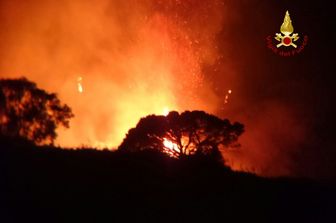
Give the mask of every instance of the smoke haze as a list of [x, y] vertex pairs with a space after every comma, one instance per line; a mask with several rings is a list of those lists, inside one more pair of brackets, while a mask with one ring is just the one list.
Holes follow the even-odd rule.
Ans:
[[[1, 75], [8, 77], [26, 76], [48, 90], [57, 92], [62, 100], [71, 106], [76, 116], [71, 125], [71, 129], [59, 132], [58, 142], [63, 146], [78, 146], [80, 142], [85, 145], [116, 147], [121, 141], [128, 129], [134, 126], [140, 117], [153, 113], [161, 114], [165, 108], [173, 110], [198, 109], [214, 111], [217, 99], [206, 85], [201, 68], [202, 62], [211, 63], [216, 55], [211, 38], [219, 31], [221, 22], [220, 8], [217, 1], [212, 4], [168, 1], [164, 3], [153, 1], [114, 1], [103, 0], [93, 4], [89, 1], [6, 1], [2, 3], [2, 25], [7, 28], [2, 33], [1, 53], [2, 51]], [[200, 10], [209, 17], [206, 26], [200, 27]], [[80, 76], [82, 80], [83, 94], [77, 93], [77, 80]], [[189, 7], [195, 7], [195, 12], [186, 13]]]

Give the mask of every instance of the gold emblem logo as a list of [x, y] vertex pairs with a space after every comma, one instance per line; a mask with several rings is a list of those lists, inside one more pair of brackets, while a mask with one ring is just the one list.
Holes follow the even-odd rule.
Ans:
[[282, 46], [288, 47], [291, 46], [295, 48], [297, 48], [297, 46], [294, 42], [298, 40], [299, 38], [299, 37], [298, 33], [294, 33], [293, 34], [294, 30], [290, 16], [288, 11], [287, 10], [285, 15], [284, 20], [280, 28], [280, 32], [282, 33], [276, 33], [275, 39], [280, 42], [280, 43], [276, 45], [277, 47], [278, 48]]

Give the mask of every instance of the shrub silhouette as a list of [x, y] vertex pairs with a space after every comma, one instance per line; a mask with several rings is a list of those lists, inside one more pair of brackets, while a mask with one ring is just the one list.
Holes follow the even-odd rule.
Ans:
[[56, 137], [56, 128], [59, 126], [69, 127], [69, 119], [74, 116], [70, 108], [66, 105], [62, 105], [60, 101], [54, 93], [49, 93], [44, 90], [37, 88], [36, 84], [24, 78], [18, 79], [0, 79], [0, 134], [9, 137], [21, 137], [34, 142], [37, 144], [53, 144]]
[[221, 158], [219, 150], [222, 147], [234, 147], [239, 146], [238, 141], [238, 137], [244, 132], [244, 126], [238, 122], [231, 124], [227, 118], [223, 120], [213, 115], [208, 114], [202, 111], [186, 111], [180, 114], [174, 111], [165, 116], [149, 115], [139, 121], [135, 128], [130, 129], [122, 143], [118, 148], [122, 151], [134, 152], [151, 149], [160, 151], [168, 154], [173, 157], [180, 158], [190, 155], [200, 155], [211, 156]]

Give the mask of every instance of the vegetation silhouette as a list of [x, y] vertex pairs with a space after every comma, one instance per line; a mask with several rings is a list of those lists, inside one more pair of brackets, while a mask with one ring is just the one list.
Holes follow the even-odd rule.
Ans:
[[220, 148], [239, 147], [238, 140], [239, 136], [244, 132], [244, 126], [237, 122], [231, 124], [227, 118], [223, 120], [215, 116], [202, 111], [185, 111], [180, 114], [176, 111], [172, 111], [167, 116], [157, 115], [150, 115], [141, 119], [138, 123], [135, 128], [130, 129], [125, 138], [119, 147], [119, 151], [131, 152], [149, 150], [156, 150], [167, 154], [176, 158], [183, 158], [187, 156], [204, 156], [211, 157], [215, 160], [222, 161]]
[[69, 127], [69, 120], [74, 116], [70, 108], [66, 105], [61, 103], [56, 94], [47, 92], [44, 90], [37, 87], [36, 84], [24, 78], [18, 79], [0, 79], [0, 134], [10, 137], [21, 137], [32, 141], [38, 144], [52, 144], [57, 136], [56, 129], [58, 126]]
[[170, 157], [157, 150], [147, 150], [128, 153], [117, 151], [100, 151], [93, 149], [85, 148], [77, 150], [68, 150], [47, 146], [37, 146], [30, 142], [23, 139], [14, 141], [7, 138], [0, 138], [0, 170], [2, 178], [1, 185], [5, 186], [0, 192], [4, 192], [0, 200], [4, 205], [5, 214], [1, 216], [2, 222], [183, 222], [217, 222], [221, 221], [234, 222], [306, 222], [329, 222], [334, 213], [334, 188], [324, 184], [305, 179], [275, 178], [271, 179], [259, 177], [252, 174], [232, 171], [222, 165], [205, 165], [197, 159], [178, 159]]

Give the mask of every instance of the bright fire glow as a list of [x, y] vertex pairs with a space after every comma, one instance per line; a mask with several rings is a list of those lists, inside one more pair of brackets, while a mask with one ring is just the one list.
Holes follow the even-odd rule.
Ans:
[[163, 110], [163, 115], [166, 116], [169, 114], [169, 108], [167, 107], [166, 106]]
[[82, 78], [83, 77], [78, 77], [77, 82], [77, 88], [79, 93], [83, 93]]
[[170, 149], [179, 150], [177, 144], [176, 144], [169, 140], [165, 138], [164, 139], [163, 143], [166, 148]]
[[177, 155], [175, 154], [180, 152], [180, 149], [179, 149], [177, 144], [175, 143], [174, 143], [166, 138], [163, 139], [163, 144], [166, 150], [164, 151], [167, 153], [172, 156], [176, 156]]

